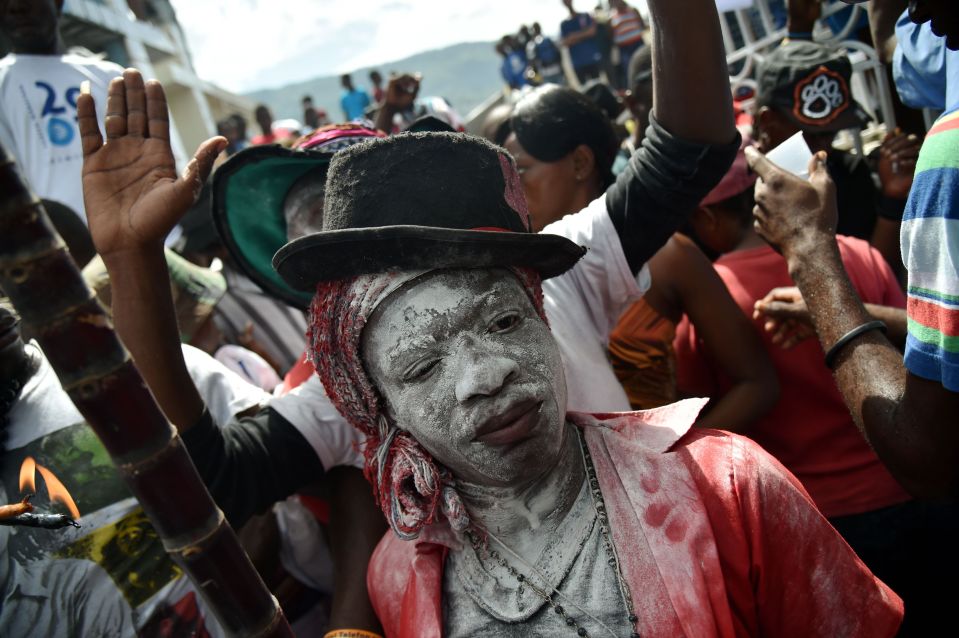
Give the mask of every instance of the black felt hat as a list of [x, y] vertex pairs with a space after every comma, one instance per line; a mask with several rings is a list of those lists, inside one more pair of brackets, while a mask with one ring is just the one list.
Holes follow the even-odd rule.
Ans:
[[313, 291], [319, 282], [384, 271], [440, 268], [529, 267], [546, 279], [564, 273], [580, 259], [586, 250], [562, 236], [532, 233], [521, 184], [513, 163], [504, 150], [479, 138], [457, 133], [413, 133], [363, 143], [340, 152], [330, 162], [322, 231], [296, 240], [279, 249], [272, 262], [278, 273], [294, 290]]

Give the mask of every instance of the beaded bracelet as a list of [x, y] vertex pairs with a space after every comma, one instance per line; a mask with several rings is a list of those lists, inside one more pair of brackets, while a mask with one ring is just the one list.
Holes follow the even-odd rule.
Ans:
[[881, 321], [875, 320], [863, 324], [849, 331], [836, 342], [826, 353], [824, 358], [826, 366], [832, 370], [836, 358], [843, 348], [856, 338], [867, 332], [874, 330], [879, 330], [886, 334], [887, 328], [885, 323]]
[[333, 630], [325, 634], [323, 638], [383, 638], [382, 636], [374, 632], [358, 629], [340, 629], [336, 630]]

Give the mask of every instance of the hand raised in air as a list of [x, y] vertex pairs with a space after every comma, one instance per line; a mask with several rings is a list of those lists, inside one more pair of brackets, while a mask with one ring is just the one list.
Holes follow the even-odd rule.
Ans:
[[223, 137], [214, 137], [202, 143], [181, 176], [177, 176], [174, 158], [169, 140], [169, 119], [166, 100], [161, 84], [153, 79], [145, 84], [138, 70], [127, 69], [121, 78], [115, 78], [109, 85], [105, 122], [106, 141], [101, 136], [93, 96], [81, 94], [77, 102], [77, 114], [84, 158], [82, 175], [85, 204], [89, 227], [97, 251], [107, 260], [114, 254], [160, 246], [169, 232], [193, 203], [210, 172], [214, 160], [228, 143]]

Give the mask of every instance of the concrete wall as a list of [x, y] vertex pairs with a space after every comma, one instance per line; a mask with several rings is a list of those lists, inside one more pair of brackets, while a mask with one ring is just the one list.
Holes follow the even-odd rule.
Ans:
[[[164, 84], [171, 115], [171, 142], [179, 167], [184, 166], [202, 141], [216, 134], [216, 121], [234, 113], [240, 113], [252, 123], [253, 105], [245, 98], [228, 92], [196, 77], [181, 29], [175, 21], [173, 12], [165, 0], [138, 0], [131, 5], [127, 0], [65, 0], [61, 31], [68, 46], [82, 46], [121, 65], [139, 69], [146, 78], [156, 78]], [[152, 22], [141, 18], [151, 17]]]

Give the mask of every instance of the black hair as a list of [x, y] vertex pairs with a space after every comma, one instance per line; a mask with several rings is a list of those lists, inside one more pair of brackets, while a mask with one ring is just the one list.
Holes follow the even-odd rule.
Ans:
[[588, 98], [572, 89], [553, 85], [545, 85], [530, 93], [517, 104], [510, 121], [510, 127], [525, 151], [538, 160], [545, 162], [557, 161], [571, 153], [580, 145], [585, 145], [592, 150], [597, 168], [605, 189], [613, 183], [612, 167], [619, 149], [619, 142], [609, 120], [601, 109]]
[[610, 86], [600, 80], [592, 80], [583, 87], [582, 92], [598, 106], [599, 106], [611, 121], [615, 121], [623, 109], [623, 106]]
[[228, 119], [233, 122], [237, 129], [240, 134], [241, 138], [246, 138], [247, 124], [248, 124], [246, 118], [242, 115], [238, 113], [233, 113], [235, 114], [230, 115]]

